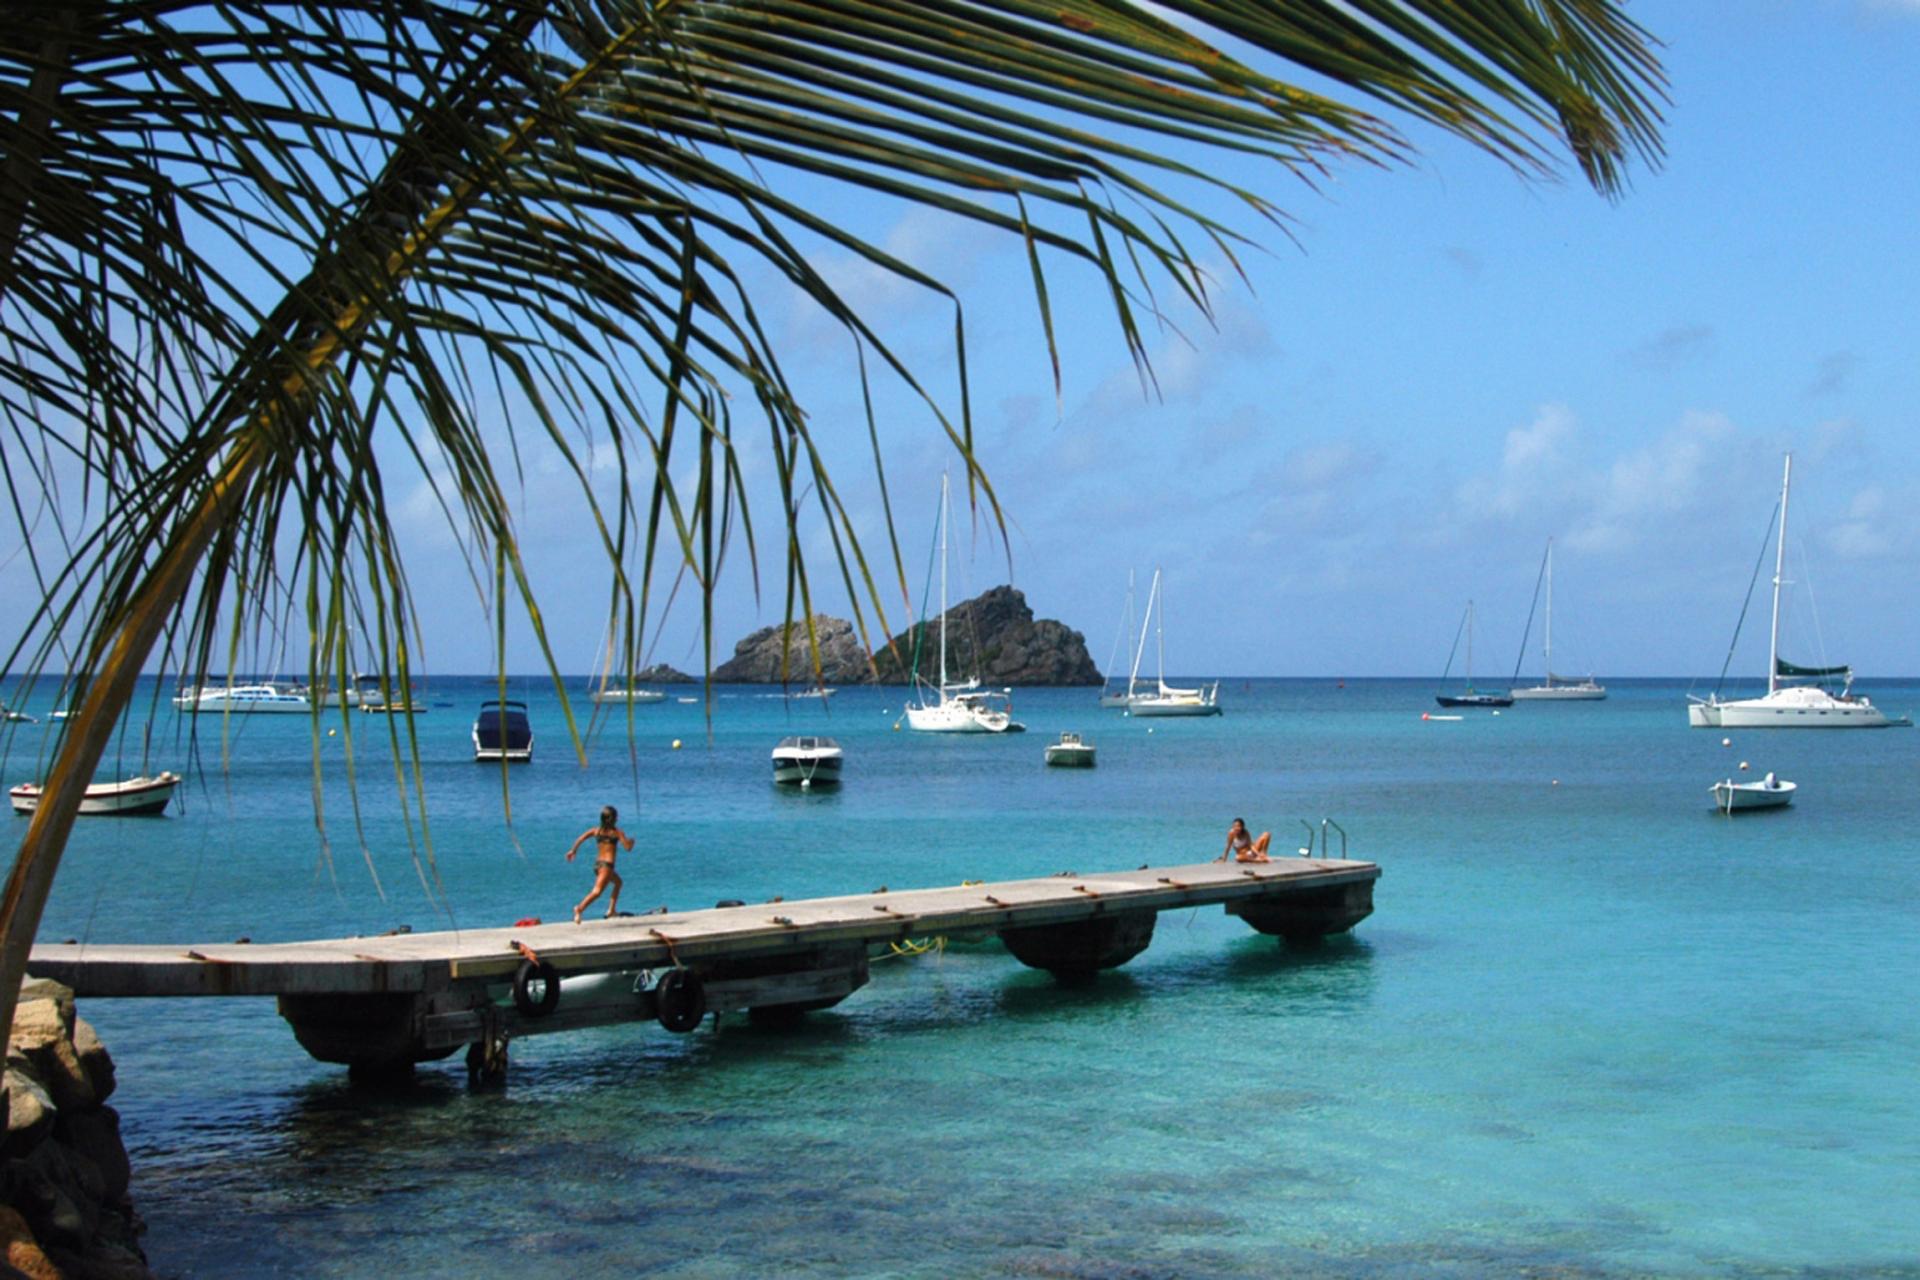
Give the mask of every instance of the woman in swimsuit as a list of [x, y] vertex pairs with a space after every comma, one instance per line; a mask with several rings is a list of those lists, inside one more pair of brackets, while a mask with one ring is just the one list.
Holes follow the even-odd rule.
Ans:
[[624, 882], [615, 870], [615, 860], [620, 847], [630, 850], [634, 847], [634, 839], [617, 826], [618, 811], [612, 806], [605, 806], [601, 812], [599, 824], [582, 832], [566, 855], [567, 861], [573, 861], [581, 845], [591, 838], [597, 842], [596, 877], [592, 890], [573, 910], [574, 923], [579, 924], [583, 913], [610, 885], [612, 890], [606, 915], [609, 919], [616, 914], [618, 898]]
[[1227, 835], [1226, 847], [1216, 861], [1225, 861], [1230, 853], [1236, 861], [1244, 863], [1272, 861], [1267, 852], [1271, 841], [1271, 832], [1264, 832], [1257, 838], [1251, 838], [1242, 818], [1235, 817]]

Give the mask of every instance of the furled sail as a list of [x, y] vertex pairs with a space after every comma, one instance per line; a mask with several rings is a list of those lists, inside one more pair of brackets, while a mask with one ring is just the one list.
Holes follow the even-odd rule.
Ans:
[[1808, 679], [1836, 676], [1851, 678], [1851, 667], [1846, 665], [1830, 667], [1811, 667], [1799, 665], [1776, 658], [1776, 675], [1783, 678]]

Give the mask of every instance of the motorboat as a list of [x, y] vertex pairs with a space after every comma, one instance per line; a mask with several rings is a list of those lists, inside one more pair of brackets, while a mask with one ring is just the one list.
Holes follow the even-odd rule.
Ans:
[[646, 705], [664, 702], [667, 695], [661, 691], [632, 686], [606, 684], [590, 691], [589, 698], [596, 704], [617, 704]]
[[[1722, 700], [1717, 692], [1704, 699], [1694, 698], [1688, 710], [1690, 727], [1729, 728], [1883, 728], [1895, 723], [1865, 697], [1851, 694], [1853, 674], [1850, 666], [1809, 667], [1788, 662], [1779, 656], [1781, 588], [1784, 582], [1784, 554], [1791, 473], [1791, 453], [1785, 459], [1778, 510], [1779, 528], [1773, 583], [1767, 694], [1755, 698]], [[1841, 678], [1840, 693], [1807, 681]], [[1737, 645], [1740, 626], [1736, 625], [1735, 641]]]
[[524, 702], [489, 700], [483, 702], [472, 729], [475, 761], [526, 762], [532, 760], [533, 736]]
[[171, 701], [176, 708], [197, 715], [216, 714], [310, 714], [314, 708], [313, 701], [303, 687], [262, 682], [257, 684], [206, 686], [181, 690]]
[[33, 716], [14, 710], [0, 702], [0, 722], [9, 723], [38, 723]]
[[1096, 763], [1096, 751], [1094, 745], [1083, 740], [1079, 734], [1071, 732], [1062, 732], [1057, 741], [1045, 747], [1044, 757], [1046, 765], [1056, 767], [1094, 767]]
[[[1607, 690], [1590, 675], [1577, 679], [1556, 675], [1552, 669], [1553, 581], [1552, 553], [1554, 544], [1548, 538], [1542, 570], [1545, 586], [1545, 611], [1543, 657], [1546, 672], [1544, 684], [1509, 689], [1510, 696], [1516, 701], [1598, 701], [1607, 698]], [[1523, 632], [1522, 655], [1525, 651], [1527, 635]], [[1536, 581], [1536, 600], [1541, 585]]]
[[942, 473], [938, 549], [941, 567], [940, 596], [939, 684], [930, 685], [918, 676], [916, 643], [914, 682], [916, 686], [916, 699], [905, 708], [905, 719], [910, 729], [922, 732], [961, 733], [1001, 733], [1023, 728], [1011, 719], [1009, 690], [997, 694], [981, 689], [977, 676], [963, 683], [949, 682], [947, 668], [947, 556], [950, 497], [949, 477]]
[[1731, 778], [1714, 784], [1710, 789], [1717, 809], [1729, 814], [1738, 811], [1783, 807], [1791, 804], [1797, 787], [1794, 782], [1778, 779], [1774, 772], [1768, 772], [1763, 779], [1753, 782], [1735, 782]]
[[798, 786], [803, 789], [839, 785], [844, 753], [834, 738], [808, 735], [785, 737], [771, 752], [774, 783], [782, 785]]
[[790, 692], [785, 695], [789, 700], [814, 700], [825, 701], [838, 692], [837, 688], [822, 686], [815, 686]]
[[[1162, 572], [1156, 569], [1143, 619], [1139, 642], [1129, 676], [1126, 709], [1131, 717], [1203, 717], [1223, 714], [1218, 699], [1219, 682], [1196, 688], [1183, 688], [1168, 685], [1164, 677], [1164, 603], [1161, 597]], [[1142, 691], [1138, 675], [1149, 623], [1154, 625], [1159, 668], [1152, 691]]]
[[[113, 816], [156, 816], [162, 814], [181, 778], [169, 770], [153, 776], [139, 776], [119, 782], [91, 784], [86, 788], [77, 812], [82, 815]], [[40, 784], [26, 783], [11, 788], [9, 794], [14, 812], [29, 815], [35, 811], [44, 790]]]
[[1434, 699], [1441, 707], [1460, 708], [1500, 708], [1512, 706], [1515, 699], [1509, 694], [1479, 692], [1472, 684], [1474, 603], [1469, 599], [1443, 674], [1443, 683], [1447, 678], [1463, 632], [1467, 640], [1466, 684], [1462, 692], [1454, 694], [1437, 694]]

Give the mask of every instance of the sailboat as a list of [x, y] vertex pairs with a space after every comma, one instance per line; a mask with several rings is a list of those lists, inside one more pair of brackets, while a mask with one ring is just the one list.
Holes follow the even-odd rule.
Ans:
[[1025, 727], [1012, 722], [1007, 694], [981, 690], [977, 676], [963, 683], [949, 683], [947, 668], [947, 559], [950, 494], [949, 476], [942, 474], [938, 541], [941, 570], [940, 605], [939, 685], [927, 686], [915, 668], [916, 701], [904, 709], [908, 726], [916, 731], [954, 733], [1001, 733]]
[[1474, 603], [1469, 598], [1460, 628], [1456, 632], [1456, 637], [1442, 678], [1444, 683], [1450, 671], [1454, 654], [1458, 648], [1462, 629], [1467, 638], [1466, 685], [1462, 693], [1453, 695], [1443, 694], [1436, 695], [1436, 702], [1443, 707], [1505, 707], [1513, 705], [1514, 699], [1511, 695], [1479, 692], [1473, 687], [1471, 674], [1472, 664]]
[[[1542, 572], [1546, 595], [1543, 655], [1546, 671], [1545, 684], [1509, 690], [1513, 700], [1548, 701], [1579, 701], [1602, 700], [1607, 697], [1607, 690], [1589, 675], [1582, 679], [1574, 680], [1553, 673], [1551, 656], [1552, 644], [1553, 597], [1552, 557], [1553, 544], [1550, 536], [1547, 542]], [[1523, 631], [1522, 655], [1524, 655], [1527, 636]], [[1540, 590], [1536, 583], [1536, 600]]]
[[[1130, 715], [1151, 717], [1208, 716], [1223, 714], [1218, 699], [1218, 681], [1209, 687], [1187, 689], [1169, 686], [1164, 680], [1164, 604], [1160, 602], [1161, 571], [1156, 569], [1144, 617], [1140, 639], [1129, 676], [1127, 709]], [[1138, 670], [1142, 658], [1148, 622], [1154, 622], [1159, 667], [1155, 692], [1147, 693], [1138, 691]]]
[[[1109, 674], [1115, 671], [1122, 644], [1133, 631], [1135, 603], [1135, 587], [1134, 572], [1130, 569], [1128, 575], [1128, 585], [1123, 615], [1106, 670]], [[1107, 674], [1099, 700], [1099, 706], [1104, 709], [1127, 708], [1133, 695], [1128, 691], [1115, 689], [1112, 685], [1113, 675]]]
[[617, 684], [613, 679], [613, 668], [615, 656], [615, 621], [610, 617], [608, 631], [602, 647], [603, 660], [598, 686], [589, 689], [589, 698], [594, 704], [622, 703], [633, 705], [645, 705], [663, 702], [666, 696], [664, 692], [638, 686], [623, 678]]
[[[1705, 699], [1694, 698], [1689, 708], [1690, 727], [1735, 728], [1881, 728], [1894, 723], [1865, 697], [1850, 694], [1853, 677], [1851, 666], [1807, 667], [1788, 662], [1778, 656], [1781, 589], [1784, 581], [1784, 555], [1791, 473], [1791, 453], [1785, 456], [1779, 508], [1779, 529], [1773, 582], [1767, 693], [1763, 697], [1722, 701], [1716, 693]], [[1826, 678], [1841, 677], [1844, 685], [1838, 695], [1816, 684], [1788, 683]]]

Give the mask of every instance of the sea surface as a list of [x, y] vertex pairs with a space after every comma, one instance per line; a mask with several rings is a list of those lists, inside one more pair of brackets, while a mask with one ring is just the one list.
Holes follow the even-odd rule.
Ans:
[[[1604, 704], [1527, 705], [1440, 722], [1425, 680], [1229, 680], [1220, 719], [1136, 721], [1096, 707], [1093, 690], [1017, 690], [1018, 737], [918, 735], [900, 728], [901, 690], [846, 689], [824, 706], [723, 686], [708, 709], [670, 700], [590, 728], [580, 756], [551, 683], [514, 679], [537, 729], [535, 761], [509, 773], [470, 761], [468, 726], [490, 680], [435, 680], [417, 729], [428, 825], [404, 810], [385, 718], [271, 718], [186, 730], [161, 698], [142, 701], [102, 775], [171, 767], [189, 778], [166, 818], [78, 821], [40, 935], [100, 942], [259, 941], [562, 920], [592, 878], [564, 849], [610, 802], [639, 845], [620, 859], [630, 910], [1200, 861], [1217, 854], [1236, 815], [1290, 856], [1311, 837], [1381, 865], [1374, 916], [1321, 947], [1292, 951], [1213, 908], [1163, 914], [1151, 949], [1087, 987], [1064, 989], [987, 943], [874, 961], [872, 984], [793, 1031], [760, 1030], [738, 1017], [677, 1037], [650, 1023], [517, 1041], [504, 1088], [470, 1092], [459, 1057], [422, 1067], [410, 1090], [368, 1093], [300, 1051], [269, 1000], [82, 1001], [118, 1061], [120, 1109], [151, 1261], [163, 1277], [1061, 1276], [1065, 1277], [1920, 1276], [1920, 733], [1689, 730], [1682, 681], [1619, 681]], [[770, 786], [769, 749], [795, 732], [830, 733], [848, 751], [838, 793], [790, 794]], [[1743, 765], [1799, 783], [1791, 809], [1727, 818], [1712, 811], [1707, 787]], [[18, 724], [4, 740], [7, 783], [32, 778], [53, 729]], [[1082, 731], [1100, 750], [1094, 771], [1046, 770], [1041, 749], [1060, 730]], [[1893, 713], [1920, 712], [1920, 682], [1862, 688]]]

